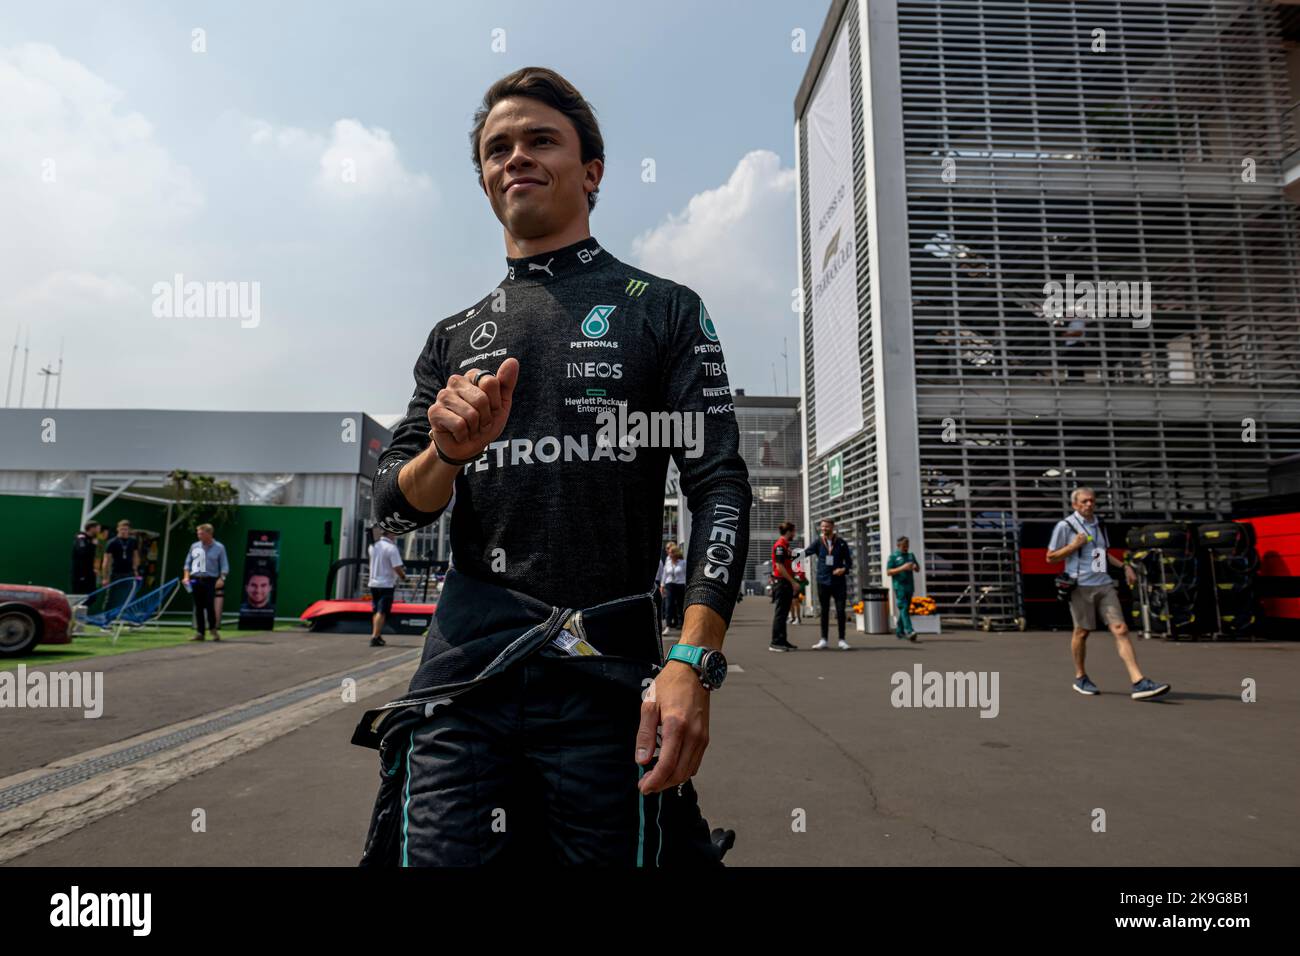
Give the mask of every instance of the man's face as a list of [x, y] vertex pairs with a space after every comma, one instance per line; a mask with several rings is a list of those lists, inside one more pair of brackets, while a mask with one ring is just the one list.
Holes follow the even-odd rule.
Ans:
[[256, 608], [265, 607], [269, 601], [271, 586], [269, 576], [259, 574], [251, 577], [246, 587], [246, 594], [249, 606]]
[[197, 534], [199, 541], [205, 545], [211, 544], [214, 539], [212, 532], [207, 529], [198, 529]]
[[1096, 502], [1095, 495], [1089, 492], [1084, 492], [1075, 497], [1075, 506], [1080, 515], [1087, 519], [1091, 519], [1095, 511]]
[[829, 521], [822, 521], [820, 524], [821, 532], [823, 536], [829, 538], [834, 536], [834, 523]]
[[117, 536], [121, 538], [125, 538], [129, 537], [131, 533], [131, 529], [130, 525], [122, 525], [117, 528]]
[[909, 551], [910, 547], [910, 542], [907, 538], [903, 538], [898, 542], [898, 546], [899, 550], [905, 553]]
[[480, 160], [482, 167], [482, 185], [497, 218], [512, 236], [522, 239], [539, 238], [555, 233], [588, 214], [587, 194], [599, 185], [604, 166], [598, 159], [582, 164], [580, 143], [575, 127], [561, 112], [532, 98], [511, 96], [497, 103], [487, 117], [480, 139]]

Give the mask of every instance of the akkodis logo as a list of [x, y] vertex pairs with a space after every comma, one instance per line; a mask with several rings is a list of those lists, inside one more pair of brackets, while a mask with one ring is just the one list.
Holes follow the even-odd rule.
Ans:
[[617, 306], [609, 305], [598, 305], [593, 308], [581, 324], [581, 330], [584, 336], [589, 339], [600, 339], [607, 334], [611, 326], [609, 318]]
[[718, 337], [715, 327], [702, 301], [701, 300], [699, 314], [699, 324], [706, 338], [711, 342], [718, 342]]

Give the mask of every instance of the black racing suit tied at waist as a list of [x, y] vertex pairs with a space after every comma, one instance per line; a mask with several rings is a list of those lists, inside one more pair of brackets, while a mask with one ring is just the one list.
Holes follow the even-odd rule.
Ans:
[[418, 668], [404, 697], [365, 713], [355, 729], [351, 743], [379, 750], [385, 737], [432, 714], [434, 707], [503, 673], [548, 646], [562, 631], [585, 642], [598, 653], [573, 659], [592, 678], [611, 680], [639, 691], [645, 678], [654, 675], [665, 662], [653, 592], [630, 595], [584, 609], [555, 607], [524, 593], [453, 570], [448, 572]]

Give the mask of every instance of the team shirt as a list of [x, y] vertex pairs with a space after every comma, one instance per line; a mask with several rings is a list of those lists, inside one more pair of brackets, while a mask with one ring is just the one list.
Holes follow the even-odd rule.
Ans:
[[[848, 573], [854, 566], [850, 547], [845, 540], [837, 535], [828, 543], [827, 539], [819, 537], [805, 549], [805, 555], [817, 556], [817, 566], [816, 577], [819, 585], [836, 585], [840, 583], [847, 584]], [[845, 569], [845, 575], [835, 575], [834, 570], [841, 567]]]
[[508, 356], [521, 362], [511, 415], [503, 435], [457, 475], [451, 503], [451, 540], [456, 570], [526, 593], [555, 606], [584, 607], [651, 589], [661, 551], [663, 490], [670, 457], [676, 462], [693, 520], [687, 560], [685, 605], [704, 603], [729, 621], [743, 579], [752, 495], [739, 440], [724, 354], [713, 322], [699, 296], [689, 288], [624, 264], [589, 238], [549, 253], [507, 260], [507, 274], [491, 295], [435, 325], [415, 366], [415, 388], [407, 414], [379, 462], [374, 488], [374, 514], [381, 527], [400, 534], [432, 523], [442, 513], [414, 510], [396, 482], [401, 466], [429, 446], [427, 410], [451, 376], [477, 368], [495, 371]]
[[111, 574], [116, 575], [133, 573], [133, 557], [138, 550], [140, 544], [135, 537], [114, 537], [108, 543], [105, 549], [111, 560]]
[[778, 571], [783, 567], [787, 570], [791, 570], [792, 550], [788, 541], [782, 536], [777, 539], [771, 549], [772, 575], [780, 580], [786, 580]]
[[[890, 555], [887, 561], [887, 569], [891, 570], [911, 563], [915, 563], [920, 568], [919, 562], [913, 553], [895, 549]], [[892, 576], [891, 580], [895, 589], [905, 591], [912, 591], [914, 587], [914, 573], [911, 569]]]

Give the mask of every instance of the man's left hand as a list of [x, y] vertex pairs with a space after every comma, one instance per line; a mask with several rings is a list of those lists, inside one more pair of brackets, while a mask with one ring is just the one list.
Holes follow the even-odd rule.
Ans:
[[708, 740], [709, 702], [710, 692], [704, 688], [694, 669], [683, 662], [669, 662], [650, 686], [641, 707], [641, 721], [636, 740], [636, 762], [644, 766], [653, 760], [657, 729], [663, 727], [658, 763], [640, 780], [639, 789], [645, 795], [680, 785], [690, 779], [699, 769]]
[[1134, 569], [1130, 566], [1125, 566], [1125, 575], [1128, 585], [1131, 587], [1135, 586], [1137, 581], [1137, 577]]
[[847, 571], [843, 568], [837, 568], [832, 572], [833, 576], [843, 576]]

